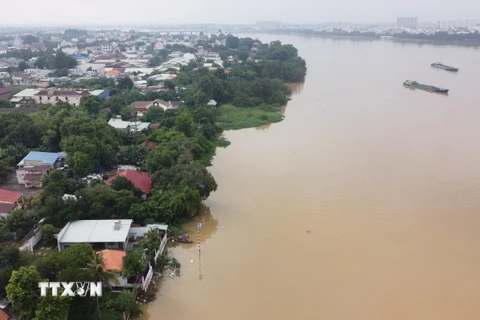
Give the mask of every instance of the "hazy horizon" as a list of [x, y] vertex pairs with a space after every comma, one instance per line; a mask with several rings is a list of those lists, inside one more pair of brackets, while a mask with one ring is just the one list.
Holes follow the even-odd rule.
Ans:
[[208, 0], [202, 1], [186, 0], [164, 4], [151, 0], [139, 0], [133, 4], [109, 0], [98, 1], [85, 0], [79, 5], [73, 5], [59, 0], [25, 1], [11, 1], [4, 4], [0, 21], [0, 26], [59, 26], [154, 25], [193, 24], [253, 24], [257, 22], [274, 20], [292, 24], [313, 24], [331, 21], [338, 21], [354, 23], [394, 23], [397, 17], [408, 16], [416, 16], [421, 21], [455, 20], [478, 19], [470, 13], [480, 11], [480, 2], [469, 0], [445, 3], [440, 6], [438, 1], [426, 0], [420, 4], [414, 0], [395, 1], [365, 0], [361, 2], [353, 0], [346, 0], [315, 2], [307, 0], [297, 0], [294, 7], [289, 0], [278, 0], [273, 6], [270, 1], [246, 0], [239, 2]]

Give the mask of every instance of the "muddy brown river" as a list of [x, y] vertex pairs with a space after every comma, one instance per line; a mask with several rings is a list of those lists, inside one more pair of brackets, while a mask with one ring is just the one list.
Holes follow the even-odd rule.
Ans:
[[[180, 277], [161, 282], [157, 300], [144, 309], [143, 320], [247, 320], [289, 320], [293, 319], [314, 320], [472, 320], [480, 317], [480, 49], [466, 47], [323, 39], [294, 36], [256, 35], [263, 41], [279, 40], [295, 45], [307, 61], [308, 71], [305, 83], [294, 87], [293, 97], [286, 108], [284, 121], [261, 128], [225, 132], [232, 145], [218, 151], [210, 169], [220, 188], [204, 203], [209, 209], [187, 226], [196, 240], [195, 224], [201, 220], [201, 256], [196, 245], [185, 244], [169, 249], [182, 265]], [[407, 79], [451, 89], [448, 96], [404, 88], [401, 83]], [[438, 61], [460, 68], [457, 74], [430, 67], [430, 63]]]

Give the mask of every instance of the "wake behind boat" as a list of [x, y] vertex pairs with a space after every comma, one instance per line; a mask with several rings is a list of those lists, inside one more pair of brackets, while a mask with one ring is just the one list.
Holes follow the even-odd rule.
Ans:
[[432, 63], [431, 66], [437, 68], [443, 69], [447, 71], [457, 72], [459, 69], [457, 68], [445, 65], [439, 62], [435, 63]]

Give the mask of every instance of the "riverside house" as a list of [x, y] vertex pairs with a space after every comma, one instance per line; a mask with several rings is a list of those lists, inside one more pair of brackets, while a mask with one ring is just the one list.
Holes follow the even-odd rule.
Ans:
[[[105, 220], [78, 220], [67, 223], [57, 236], [58, 251], [62, 251], [74, 244], [81, 243], [86, 243], [91, 244], [94, 250], [102, 253], [102, 257], [106, 271], [111, 271], [115, 274], [119, 284], [117, 285], [113, 280], [110, 284], [116, 287], [129, 287], [136, 286], [143, 290], [147, 289], [153, 277], [153, 264], [163, 252], [167, 242], [167, 234], [168, 226], [163, 224], [153, 224], [142, 227], [133, 227], [131, 219], [116, 220], [112, 219]], [[145, 265], [145, 269], [137, 278], [129, 279], [123, 276], [123, 258], [126, 254], [125, 249], [142, 250], [138, 245], [139, 241], [152, 229], [156, 229], [160, 230], [161, 239], [159, 248], [154, 253], [154, 257], [153, 261], [147, 261], [143, 256], [142, 261]]]

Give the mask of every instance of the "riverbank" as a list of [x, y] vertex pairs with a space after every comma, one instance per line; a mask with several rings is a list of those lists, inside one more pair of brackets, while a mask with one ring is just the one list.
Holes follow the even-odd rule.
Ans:
[[[357, 35], [340, 34], [318, 33], [310, 33], [294, 31], [285, 31], [274, 31], [264, 32], [268, 34], [295, 36], [320, 38], [329, 39], [342, 39], [354, 41], [383, 41], [404, 42], [435, 45], [449, 45], [473, 47], [480, 47], [480, 39], [450, 39], [446, 40], [436, 39], [412, 38], [393, 36], [390, 34], [366, 35], [359, 34]], [[256, 34], [256, 31], [251, 33]], [[248, 32], [244, 34], [249, 34]]]
[[236, 107], [230, 104], [226, 104], [219, 107], [217, 119], [217, 125], [226, 130], [236, 130], [246, 128], [256, 127], [282, 121], [284, 117], [280, 113], [282, 109], [279, 105], [265, 105], [263, 106], [246, 108]]

